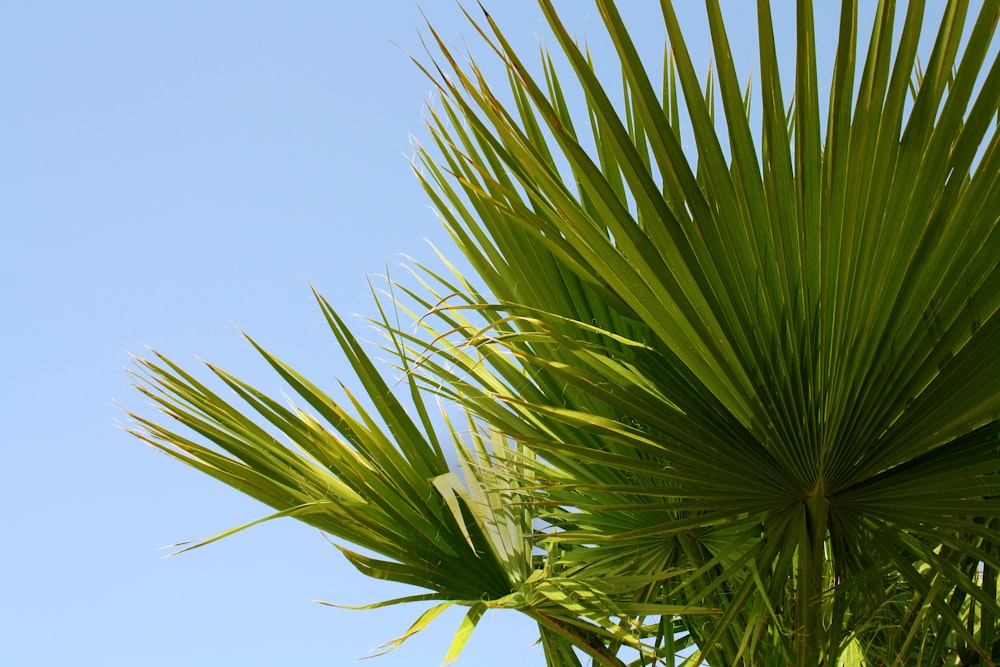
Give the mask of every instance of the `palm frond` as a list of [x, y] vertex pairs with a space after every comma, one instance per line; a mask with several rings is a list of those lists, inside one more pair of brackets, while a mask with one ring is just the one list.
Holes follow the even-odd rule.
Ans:
[[[439, 604], [470, 607], [447, 658], [452, 660], [487, 608], [515, 608], [537, 620], [549, 664], [579, 666], [578, 649], [599, 664], [624, 665], [621, 652], [634, 651], [637, 664], [669, 664], [681, 648], [699, 647], [690, 664], [939, 664], [948, 659], [995, 661], [997, 652], [1000, 495], [1000, 181], [1000, 63], [994, 38], [1000, 2], [948, 2], [929, 53], [920, 42], [925, 3], [879, 3], [869, 34], [859, 26], [857, 2], [843, 1], [829, 100], [821, 100], [812, 3], [798, 1], [793, 90], [783, 91], [770, 3], [758, 0], [759, 108], [737, 75], [719, 2], [706, 1], [715, 66], [707, 79], [698, 76], [674, 7], [661, 2], [668, 45], [660, 74], [642, 57], [613, 1], [595, 2], [619, 61], [621, 80], [608, 85], [547, 0], [539, 0], [558, 47], [534, 73], [487, 13], [470, 23], [507, 70], [506, 90], [492, 87], [475, 61], [459, 57], [430, 26], [432, 52], [420, 67], [440, 91], [441, 103], [428, 113], [429, 146], [418, 147], [414, 168], [474, 277], [416, 266], [413, 285], [394, 282], [374, 324], [386, 335], [382, 348], [406, 379], [414, 420], [329, 303], [318, 301], [376, 413], [347, 393], [347, 409], [251, 340], [306, 407], [286, 406], [210, 366], [262, 426], [167, 359], [140, 360], [142, 390], [200, 441], [137, 416], [137, 435], [186, 463], [376, 556], [344, 550], [365, 574], [424, 587]], [[424, 399], [431, 394], [456, 409], [467, 424], [444, 429], [457, 446], [462, 474], [449, 468]], [[697, 155], [686, 153], [680, 137], [689, 123]], [[412, 329], [388, 318], [388, 310], [412, 317]], [[413, 625], [416, 631], [444, 607], [439, 605]]]

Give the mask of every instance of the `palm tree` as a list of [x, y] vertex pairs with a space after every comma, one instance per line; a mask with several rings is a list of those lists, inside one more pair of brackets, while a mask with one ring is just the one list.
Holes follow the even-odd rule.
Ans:
[[[1000, 179], [1000, 66], [993, 40], [1000, 2], [948, 2], [926, 63], [917, 56], [925, 3], [880, 2], [869, 34], [858, 25], [856, 1], [844, 0], [826, 114], [822, 113], [811, 2], [798, 1], [794, 90], [782, 91], [769, 3], [758, 1], [760, 61], [756, 96], [737, 79], [718, 2], [707, 0], [715, 74], [699, 80], [669, 0], [661, 7], [670, 46], [662, 63], [643, 62], [611, 0], [596, 3], [620, 61], [622, 82], [606, 87], [548, 0], [539, 1], [585, 106], [570, 109], [565, 80], [547, 51], [534, 75], [487, 14], [471, 23], [507, 69], [509, 90], [502, 95], [429, 28], [436, 51], [421, 67], [440, 90], [441, 102], [428, 118], [432, 147], [418, 150], [416, 172], [474, 275], [418, 265], [412, 280], [392, 284], [374, 319], [409, 397], [402, 400], [324, 297], [316, 299], [373, 407], [349, 394], [340, 402], [248, 338], [298, 398], [291, 404], [271, 398], [219, 368], [208, 366], [239, 400], [239, 407], [165, 357], [137, 358], [136, 384], [172, 421], [134, 415], [133, 433], [166, 453], [271, 506], [341, 540], [344, 555], [366, 575], [420, 586], [426, 593], [379, 604], [436, 601], [391, 648], [453, 604], [469, 607], [446, 659], [453, 660], [487, 608], [513, 608], [536, 620], [549, 665], [664, 665], [684, 650], [689, 665], [985, 665], [1000, 662]], [[680, 145], [684, 122], [693, 134], [696, 157]], [[430, 398], [445, 404], [444, 421], [431, 417]], [[444, 440], [458, 452], [459, 466], [449, 467]]]

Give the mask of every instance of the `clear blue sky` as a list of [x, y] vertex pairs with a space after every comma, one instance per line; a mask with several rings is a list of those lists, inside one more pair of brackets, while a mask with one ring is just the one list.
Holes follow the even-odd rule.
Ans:
[[[343, 313], [372, 313], [365, 277], [400, 263], [398, 252], [430, 259], [423, 237], [448, 246], [407, 163], [410, 136], [423, 137], [422, 111], [432, 88], [398, 47], [419, 54], [420, 11], [411, 2], [96, 2], [8, 2], [0, 12], [0, 283], [2, 287], [4, 368], [0, 480], [3, 544], [0, 553], [0, 664], [22, 666], [98, 665], [103, 666], [348, 664], [403, 632], [420, 611], [412, 606], [359, 613], [315, 605], [311, 598], [357, 605], [397, 596], [400, 588], [361, 577], [316, 531], [292, 521], [273, 522], [183, 556], [163, 560], [159, 546], [204, 536], [264, 515], [265, 507], [168, 459], [115, 428], [118, 402], [139, 409], [143, 403], [126, 384], [127, 352], [149, 344], [178, 359], [206, 358], [270, 391], [280, 387], [233, 331], [243, 329], [317, 380], [351, 379], [312, 303], [306, 280], [314, 282]], [[485, 667], [544, 665], [532, 625], [515, 614], [490, 613], [457, 664]], [[457, 610], [373, 665], [439, 665], [460, 616]], [[529, 55], [547, 29], [530, 0], [486, 0], [495, 18]], [[444, 36], [485, 56], [453, 1], [428, 0], [423, 9]], [[663, 35], [656, 3], [622, 4], [650, 58], [660, 59]], [[736, 59], [744, 74], [752, 67], [756, 39], [743, 2], [729, 2]], [[601, 59], [600, 20], [589, 2], [559, 2], [571, 31], [594, 38], [595, 57]], [[697, 64], [709, 65], [702, 11], [698, 3], [682, 2]], [[819, 3], [821, 48], [829, 51], [837, 23], [830, 3]], [[790, 16], [778, 16], [780, 32], [791, 30]]]

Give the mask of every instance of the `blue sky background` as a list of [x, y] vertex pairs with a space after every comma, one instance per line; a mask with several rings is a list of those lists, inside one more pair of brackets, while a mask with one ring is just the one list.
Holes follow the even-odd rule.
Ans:
[[[362, 612], [316, 606], [312, 598], [359, 605], [403, 594], [403, 588], [363, 578], [314, 530], [289, 520], [272, 522], [177, 558], [162, 559], [161, 545], [197, 538], [261, 517], [266, 508], [146, 447], [115, 427], [119, 403], [141, 410], [143, 402], [127, 384], [128, 352], [149, 344], [194, 368], [197, 354], [274, 393], [281, 387], [233, 331], [244, 328], [282, 358], [333, 389], [333, 377], [351, 380], [306, 287], [310, 280], [344, 313], [373, 313], [365, 276], [400, 264], [399, 252], [430, 260], [425, 237], [447, 250], [447, 241], [409, 167], [410, 136], [425, 137], [421, 118], [432, 88], [403, 52], [420, 53], [421, 12], [411, 2], [97, 2], [6, 3], [0, 13], [0, 278], [4, 316], [0, 555], [0, 664], [23, 666], [78, 665], [346, 665], [403, 632], [420, 612], [415, 606]], [[481, 622], [458, 665], [544, 665], [533, 626], [515, 614], [492, 612]], [[373, 665], [439, 665], [462, 613], [457, 610]], [[532, 54], [547, 31], [539, 10], [528, 0], [487, 2], [494, 17], [525, 54]], [[422, 8], [445, 38], [460, 46], [464, 35], [498, 85], [505, 80], [452, 1], [427, 0]], [[622, 10], [652, 61], [661, 59], [663, 30], [656, 3], [625, 3]], [[749, 73], [756, 48], [749, 3], [728, 2], [736, 64]], [[570, 31], [591, 38], [598, 62], [606, 52], [599, 18], [589, 2], [558, 2]], [[709, 57], [701, 3], [680, 3], [696, 61], [707, 69]], [[832, 3], [818, 3], [820, 50], [829, 53], [837, 28]], [[793, 18], [777, 12], [777, 32], [791, 34]]]

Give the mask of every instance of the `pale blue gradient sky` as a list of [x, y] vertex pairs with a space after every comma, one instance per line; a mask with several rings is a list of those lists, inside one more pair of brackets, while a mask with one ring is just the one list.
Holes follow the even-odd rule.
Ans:
[[[269, 523], [189, 554], [164, 561], [156, 547], [209, 534], [263, 516], [265, 507], [162, 456], [115, 428], [117, 401], [136, 409], [144, 403], [126, 385], [127, 352], [149, 344], [178, 359], [205, 358], [269, 390], [280, 387], [232, 330], [245, 329], [280, 356], [320, 381], [351, 377], [322, 325], [305, 281], [313, 281], [343, 313], [373, 313], [365, 278], [399, 262], [398, 252], [429, 259], [425, 236], [447, 250], [447, 242], [407, 164], [410, 136], [424, 137], [421, 114], [432, 88], [401, 49], [420, 54], [421, 13], [411, 2], [95, 2], [6, 3], [0, 11], [0, 284], [4, 312], [0, 556], [0, 664], [15, 666], [95, 665], [99, 666], [348, 664], [403, 632], [420, 611], [415, 606], [357, 613], [315, 605], [309, 599], [361, 605], [401, 594], [403, 588], [362, 578], [316, 531], [289, 520]], [[544, 665], [533, 626], [512, 612], [486, 616], [457, 664], [484, 667]], [[461, 614], [456, 610], [372, 666], [439, 665]], [[548, 29], [530, 0], [486, 0], [495, 19], [529, 56]], [[498, 85], [505, 81], [451, 0], [428, 0], [422, 9], [446, 38], [461, 46], [465, 34]], [[664, 36], [656, 3], [625, 2], [622, 9], [649, 57], [659, 60]], [[736, 64], [749, 73], [756, 48], [749, 3], [728, 2]], [[559, 2], [570, 30], [593, 41], [595, 59], [603, 58], [600, 19], [589, 2]], [[696, 63], [708, 69], [709, 57], [701, 3], [682, 2]], [[820, 49], [828, 54], [837, 29], [832, 3], [819, 3]], [[779, 33], [791, 31], [791, 17], [777, 14]]]

